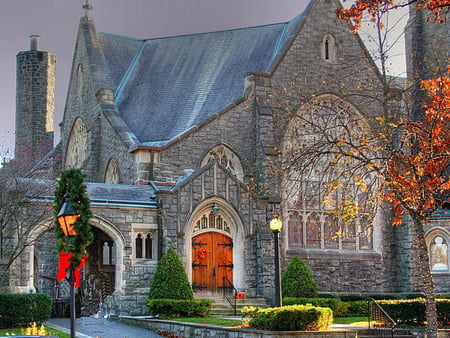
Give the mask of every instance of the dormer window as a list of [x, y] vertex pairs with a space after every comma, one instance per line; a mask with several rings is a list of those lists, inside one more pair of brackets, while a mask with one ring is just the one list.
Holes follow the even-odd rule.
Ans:
[[322, 57], [325, 61], [332, 62], [336, 61], [336, 53], [337, 55], [336, 46], [336, 41], [333, 35], [329, 33], [328, 33], [326, 34], [325, 34], [322, 40]]

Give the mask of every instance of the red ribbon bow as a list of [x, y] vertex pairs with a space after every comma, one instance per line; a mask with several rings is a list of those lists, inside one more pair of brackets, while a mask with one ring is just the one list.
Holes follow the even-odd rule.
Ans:
[[[73, 255], [72, 253], [62, 252], [60, 252], [59, 262], [58, 267], [58, 271], [56, 279], [60, 281], [66, 277], [67, 271], [69, 268], [71, 264], [70, 260]], [[82, 255], [82, 261], [81, 259], [79, 266], [73, 271], [75, 280], [74, 284], [75, 288], [80, 286], [80, 282], [81, 270], [83, 268], [87, 258], [86, 254]]]

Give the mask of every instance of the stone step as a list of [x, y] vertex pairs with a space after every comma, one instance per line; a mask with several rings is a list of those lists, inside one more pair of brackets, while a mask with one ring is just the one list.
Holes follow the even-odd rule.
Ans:
[[[213, 299], [213, 303], [209, 314], [216, 315], [240, 315], [242, 308], [247, 306], [264, 307], [268, 306], [265, 299], [261, 298], [254, 298], [236, 299], [236, 314], [234, 311], [233, 306], [229, 303], [227, 299], [220, 298], [222, 299]], [[233, 299], [230, 300], [233, 302]]]

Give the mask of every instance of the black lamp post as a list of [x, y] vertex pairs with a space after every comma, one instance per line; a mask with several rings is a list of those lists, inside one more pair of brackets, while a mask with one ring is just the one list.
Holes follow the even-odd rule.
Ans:
[[282, 307], [281, 289], [280, 276], [280, 258], [279, 251], [280, 253], [279, 244], [279, 234], [282, 228], [282, 221], [277, 217], [270, 220], [269, 226], [273, 233], [274, 239], [274, 260], [275, 294], [275, 307]]
[[[66, 240], [68, 243], [71, 237], [76, 236], [76, 232], [74, 228], [74, 224], [80, 215], [76, 214], [71, 208], [66, 195], [65, 200], [57, 216], [57, 219], [60, 227], [66, 236]], [[75, 338], [75, 280], [73, 272], [70, 267], [70, 274], [69, 278], [70, 292], [70, 337]]]

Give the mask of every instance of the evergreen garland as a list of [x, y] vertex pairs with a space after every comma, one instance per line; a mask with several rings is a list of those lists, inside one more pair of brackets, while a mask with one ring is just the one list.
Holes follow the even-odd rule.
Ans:
[[[56, 180], [56, 184], [53, 207], [55, 223], [54, 224], [54, 229], [57, 240], [57, 246], [58, 252], [65, 252], [72, 253], [70, 271], [74, 271], [79, 265], [82, 260], [83, 254], [86, 254], [86, 248], [93, 242], [93, 234], [91, 229], [90, 220], [93, 216], [90, 207], [90, 202], [86, 190], [86, 186], [84, 182], [85, 175], [78, 169], [72, 168], [73, 169], [62, 170], [60, 176]], [[66, 199], [70, 202], [70, 206], [75, 213], [80, 215], [74, 225], [77, 235], [68, 240], [61, 229], [57, 220], [57, 216], [62, 206]]]

